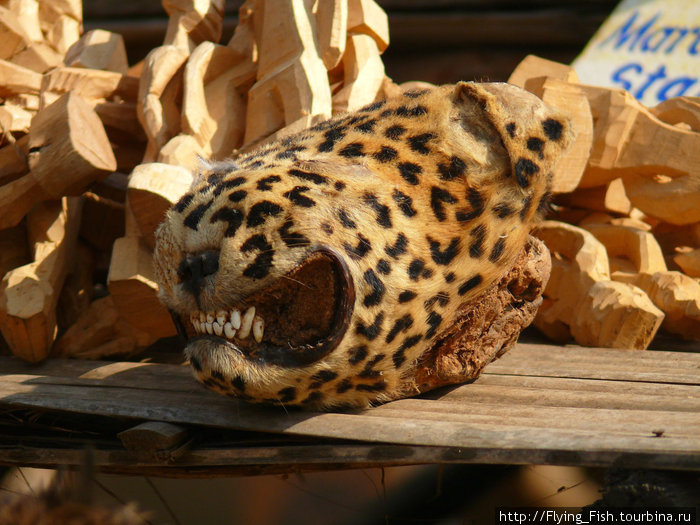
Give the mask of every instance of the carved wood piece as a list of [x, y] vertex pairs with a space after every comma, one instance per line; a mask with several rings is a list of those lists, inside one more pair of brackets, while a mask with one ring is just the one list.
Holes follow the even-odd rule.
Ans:
[[149, 337], [148, 345], [160, 338], [174, 336], [176, 332], [169, 314], [157, 297], [157, 287], [153, 275], [152, 253], [140, 238], [127, 236], [119, 239], [114, 243], [107, 282], [110, 293], [120, 317], [126, 322], [137, 330], [147, 333]]
[[595, 236], [606, 248], [609, 257], [621, 257], [631, 262], [636, 272], [650, 274], [667, 270], [661, 248], [651, 233], [630, 227], [607, 224], [588, 224], [583, 227]]
[[569, 83], [579, 83], [579, 78], [575, 71], [571, 66], [539, 57], [535, 55], [528, 55], [519, 63], [508, 78], [508, 83], [526, 89], [526, 84], [529, 79], [540, 77], [546, 77]]
[[267, 1], [262, 3], [262, 12], [256, 14], [256, 41], [259, 46], [259, 57], [257, 81], [249, 91], [244, 144], [257, 141], [300, 119], [310, 122], [312, 116], [321, 115], [326, 118], [331, 117], [331, 96], [326, 69], [318, 53], [314, 36], [316, 30], [315, 18], [308, 5], [301, 2]]
[[627, 91], [581, 85], [589, 100], [596, 123], [594, 130], [594, 138], [588, 168], [580, 183], [581, 188], [600, 186], [616, 178], [627, 175], [640, 175], [653, 176], [659, 173], [674, 177], [694, 173], [700, 162], [700, 133], [663, 122], [637, 101]]
[[79, 95], [68, 93], [59, 98], [55, 103], [40, 111], [33, 120], [29, 136], [29, 174], [0, 187], [0, 208], [4, 211], [0, 216], [0, 228], [16, 225], [35, 203], [49, 199], [58, 199], [65, 195], [79, 195], [90, 182], [104, 178], [116, 168], [116, 162], [104, 129], [97, 115]]
[[687, 275], [691, 277], [700, 278], [700, 248], [696, 248], [685, 252], [679, 253], [673, 256], [673, 260], [683, 271]]
[[63, 334], [54, 347], [54, 355], [82, 359], [101, 359], [117, 356], [127, 356], [132, 355], [148, 345], [151, 337], [145, 332], [136, 329], [121, 318], [112, 297], [106, 296], [92, 302], [88, 308], [74, 324]]
[[343, 56], [344, 79], [343, 86], [333, 97], [333, 114], [357, 110], [366, 105], [371, 103], [376, 99], [385, 79], [385, 71], [376, 42], [370, 35], [359, 34], [349, 34], [347, 40], [347, 47]]
[[677, 97], [668, 99], [649, 109], [651, 113], [665, 123], [673, 125], [684, 125], [694, 131], [700, 131], [700, 102], [697, 98], [683, 97]]
[[33, 253], [31, 263], [14, 269], [5, 275], [0, 286], [0, 330], [16, 356], [31, 362], [37, 362], [47, 357], [57, 334], [56, 306], [62, 286], [71, 264], [71, 259], [74, 255], [80, 220], [81, 203], [79, 199], [73, 198], [39, 204], [27, 218], [27, 229]]
[[345, 51], [347, 34], [348, 14], [348, 0], [328, 0], [317, 3], [317, 9], [316, 16], [317, 20], [318, 42], [318, 50], [326, 68], [330, 70], [339, 64]]
[[632, 205], [638, 208], [648, 215], [676, 225], [690, 224], [700, 222], [700, 174], [696, 167], [694, 172], [689, 174], [672, 178], [660, 175], [655, 176], [633, 175], [624, 178], [625, 191]]
[[80, 67], [92, 69], [112, 71], [126, 75], [128, 71], [128, 64], [124, 42], [122, 35], [105, 30], [97, 29], [86, 33], [69, 48], [64, 58], [64, 64], [69, 67]]
[[42, 83], [42, 78], [41, 74], [20, 65], [4, 60], [0, 60], [0, 96], [6, 97], [11, 95], [28, 93], [35, 94], [40, 94]]
[[224, 10], [224, 0], [162, 0], [163, 7], [170, 17], [163, 44], [176, 46], [188, 52], [192, 51], [196, 46], [205, 41], [218, 42], [221, 36]]
[[149, 147], [143, 162], [149, 162], [155, 160], [161, 147], [180, 132], [180, 113], [182, 78], [185, 63], [189, 55], [187, 51], [175, 46], [163, 46], [154, 49], [147, 56], [144, 62], [143, 72], [139, 82], [137, 115], [148, 137]]
[[2, 3], [17, 17], [18, 22], [29, 39], [33, 42], [41, 42], [44, 38], [41, 29], [39, 18], [39, 0], [6, 0]]
[[128, 102], [136, 102], [139, 97], [139, 79], [110, 71], [72, 67], [61, 67], [50, 71], [42, 77], [41, 90], [42, 107], [46, 107], [64, 93], [71, 93], [78, 94], [93, 106], [106, 100], [122, 100]]
[[183, 96], [181, 125], [183, 132], [193, 135], [201, 145], [207, 157], [222, 158], [229, 156], [237, 148], [241, 146], [245, 129], [247, 91], [255, 80], [256, 68], [254, 63], [247, 61], [241, 61], [239, 54], [229, 47], [216, 45], [210, 42], [203, 42], [194, 50], [185, 67], [183, 85]]
[[183, 134], [179, 134], [168, 141], [160, 150], [157, 157], [157, 162], [177, 166], [183, 167], [193, 172], [199, 169], [199, 158], [205, 158], [206, 154], [205, 150], [199, 143], [196, 138], [191, 135]]
[[32, 39], [23, 26], [20, 19], [15, 13], [5, 7], [0, 6], [0, 59], [9, 59], [30, 45], [32, 41]]
[[129, 179], [127, 194], [127, 205], [135, 220], [141, 236], [152, 251], [155, 245], [154, 232], [164, 218], [167, 211], [191, 186], [193, 177], [191, 172], [184, 167], [158, 163], [140, 164], [132, 173]]
[[535, 232], [536, 236], [543, 240], [553, 254], [552, 265], [552, 275], [545, 291], [544, 300], [534, 323], [546, 336], [565, 343], [571, 336], [580, 344], [591, 346], [644, 349], [648, 346], [662, 321], [664, 315], [641, 290], [631, 285], [610, 280], [608, 255], [603, 244], [588, 231], [565, 223], [546, 221]]
[[383, 9], [379, 6], [375, 0], [348, 0], [348, 14], [347, 29], [348, 33], [361, 33], [369, 35], [374, 39], [381, 53], [389, 46], [389, 31], [388, 18]]
[[144, 461], [169, 463], [186, 452], [189, 447], [189, 430], [181, 426], [159, 421], [149, 421], [123, 431], [117, 434], [123, 445], [137, 460]]
[[627, 196], [625, 185], [622, 179], [614, 179], [606, 185], [593, 188], [578, 188], [571, 193], [558, 195], [555, 202], [564, 206], [623, 215], [628, 215], [632, 209], [632, 204]]
[[689, 340], [700, 340], [700, 282], [680, 272], [672, 271], [662, 271], [651, 274], [643, 273], [623, 276], [621, 279], [638, 287], [645, 291], [654, 304], [666, 314], [661, 327], [668, 332]]
[[63, 57], [49, 45], [43, 42], [34, 42], [25, 49], [12, 57], [11, 61], [13, 63], [39, 73], [44, 73], [51, 69], [60, 65], [63, 63]]

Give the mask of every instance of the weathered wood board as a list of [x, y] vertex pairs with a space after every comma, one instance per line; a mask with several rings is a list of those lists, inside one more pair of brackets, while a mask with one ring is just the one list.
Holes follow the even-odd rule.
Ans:
[[[442, 462], [569, 464], [687, 469], [700, 469], [700, 354], [674, 352], [613, 350], [521, 344], [489, 367], [475, 383], [439, 390], [417, 398], [401, 400], [362, 411], [318, 413], [254, 406], [207, 392], [193, 381], [186, 366], [143, 363], [52, 360], [33, 367], [12, 358], [0, 357], [0, 411], [35, 409], [166, 422], [282, 434], [274, 447], [246, 442], [243, 447], [220, 450], [191, 450], [168, 467], [193, 472], [224, 466], [253, 466], [274, 471], [285, 466], [333, 467]], [[7, 442], [0, 446], [0, 464], [52, 464], [79, 460], [77, 451], [44, 450], [33, 455], [26, 450]], [[97, 456], [98, 467], [107, 460], [114, 470], [136, 468], [158, 471], [158, 465], [138, 464], [123, 451], [110, 451]], [[327, 440], [301, 445], [295, 435]], [[328, 444], [327, 438], [345, 440], [338, 444]], [[289, 434], [289, 447], [283, 444]]]

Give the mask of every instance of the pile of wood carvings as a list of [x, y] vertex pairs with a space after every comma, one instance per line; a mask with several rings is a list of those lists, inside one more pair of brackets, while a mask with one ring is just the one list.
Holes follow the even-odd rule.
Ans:
[[0, 145], [0, 284], [0, 329], [12, 353], [34, 362], [51, 355], [95, 358], [135, 352], [175, 333], [168, 314], [157, 299], [151, 261], [154, 231], [168, 207], [188, 189], [199, 157], [223, 159], [335, 115], [401, 92], [386, 76], [380, 55], [389, 44], [388, 18], [374, 0], [331, 0], [320, 2], [249, 0], [240, 8], [238, 28], [228, 45], [220, 45], [224, 0], [162, 0], [170, 19], [163, 45], [153, 50], [143, 62], [129, 69], [121, 36], [104, 31], [92, 31], [81, 36], [81, 0], [0, 0], [0, 26], [6, 43], [0, 44], [0, 119], [3, 135]]
[[[94, 183], [112, 176], [117, 169], [130, 169], [128, 155], [121, 155], [141, 132], [135, 113], [139, 78], [127, 76], [126, 55], [121, 37], [105, 31], [93, 31], [82, 36], [82, 5], [80, 0], [4, 0], [0, 9], [0, 132], [0, 274], [4, 275], [0, 289], [0, 326], [5, 340], [14, 353], [32, 362], [46, 357], [61, 327], [71, 325], [88, 305], [93, 290], [92, 251], [78, 241], [82, 223], [103, 220], [107, 215], [84, 203], [80, 196]], [[129, 137], [122, 152], [112, 143], [121, 135]]]
[[573, 338], [581, 345], [646, 349], [659, 328], [686, 339], [700, 340], [700, 151], [700, 99], [682, 98], [670, 99], [652, 108], [644, 107], [625, 91], [578, 84], [575, 72], [567, 66], [529, 56], [517, 67], [508, 81], [539, 95], [545, 102], [569, 112], [579, 132], [577, 141], [558, 169], [558, 178], [554, 181], [555, 211], [536, 233], [545, 242], [552, 253], [552, 274], [535, 325], [552, 340], [564, 342]]
[[[239, 10], [239, 24], [231, 41], [220, 45], [224, 0], [162, 0], [170, 18], [164, 45], [153, 50], [143, 62], [129, 68], [121, 36], [102, 30], [81, 34], [81, 0], [0, 0], [0, 126], [0, 329], [10, 351], [28, 361], [38, 361], [50, 355], [97, 358], [134, 353], [175, 332], [167, 312], [157, 299], [151, 261], [154, 230], [171, 204], [189, 188], [198, 157], [220, 159], [247, 150], [341, 112], [349, 111], [402, 91], [385, 74], [380, 55], [389, 42], [387, 17], [373, 0], [330, 0], [317, 3], [249, 0]], [[572, 114], [580, 135], [555, 182], [557, 213], [538, 233], [553, 252], [554, 270], [536, 325], [558, 342], [572, 338], [585, 345], [645, 348], [660, 326], [682, 337], [700, 339], [700, 174], [692, 171], [700, 151], [700, 103], [691, 99], [675, 99], [648, 111], [624, 92], [579, 85], [571, 68], [529, 56], [514, 72], [511, 81]]]

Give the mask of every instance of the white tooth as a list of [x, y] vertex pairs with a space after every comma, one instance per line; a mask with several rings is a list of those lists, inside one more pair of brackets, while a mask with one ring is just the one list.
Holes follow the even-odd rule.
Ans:
[[241, 324], [241, 318], [240, 311], [234, 308], [231, 312], [231, 320], [232, 328], [236, 329], [236, 330], [240, 328]]
[[213, 334], [213, 328], [212, 323], [206, 322], [208, 323], [204, 323], [205, 328], [208, 334]]
[[255, 316], [252, 328], [254, 337], [257, 343], [261, 343], [264, 331], [264, 322], [263, 318], [259, 316]]
[[227, 314], [225, 311], [221, 310], [217, 312], [217, 316], [216, 319], [219, 324], [223, 327], [226, 321]]
[[204, 312], [200, 312], [199, 315], [199, 319], [201, 323], [205, 323], [207, 319], [206, 320], [206, 315]]
[[224, 324], [224, 331], [226, 338], [231, 339], [233, 339], [236, 334], [236, 330], [234, 330], [231, 323], [229, 322], [228, 322]]
[[223, 326], [217, 322], [213, 322], [215, 323], [212, 323], [213, 330], [216, 336], [221, 336], [223, 332]]
[[193, 318], [192, 321], [192, 323], [196, 332], [201, 332], [200, 323], [198, 319]]
[[215, 319], [212, 313], [207, 313], [206, 316], [206, 322], [209, 323], [213, 323]]
[[238, 334], [239, 338], [243, 339], [247, 338], [250, 333], [252, 327], [253, 319], [255, 316], [255, 307], [250, 307], [245, 313], [243, 317], [241, 322], [241, 326], [240, 330]]

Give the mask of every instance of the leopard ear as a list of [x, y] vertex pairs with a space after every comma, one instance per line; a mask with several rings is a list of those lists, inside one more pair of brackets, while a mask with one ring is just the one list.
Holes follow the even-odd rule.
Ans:
[[546, 105], [536, 96], [518, 87], [504, 83], [483, 83], [461, 82], [456, 85], [455, 97], [463, 102], [476, 102], [498, 133], [509, 156], [515, 182], [523, 189], [530, 188], [534, 177], [551, 177], [552, 171], [560, 156], [568, 149], [575, 137], [570, 120], [562, 113]]

